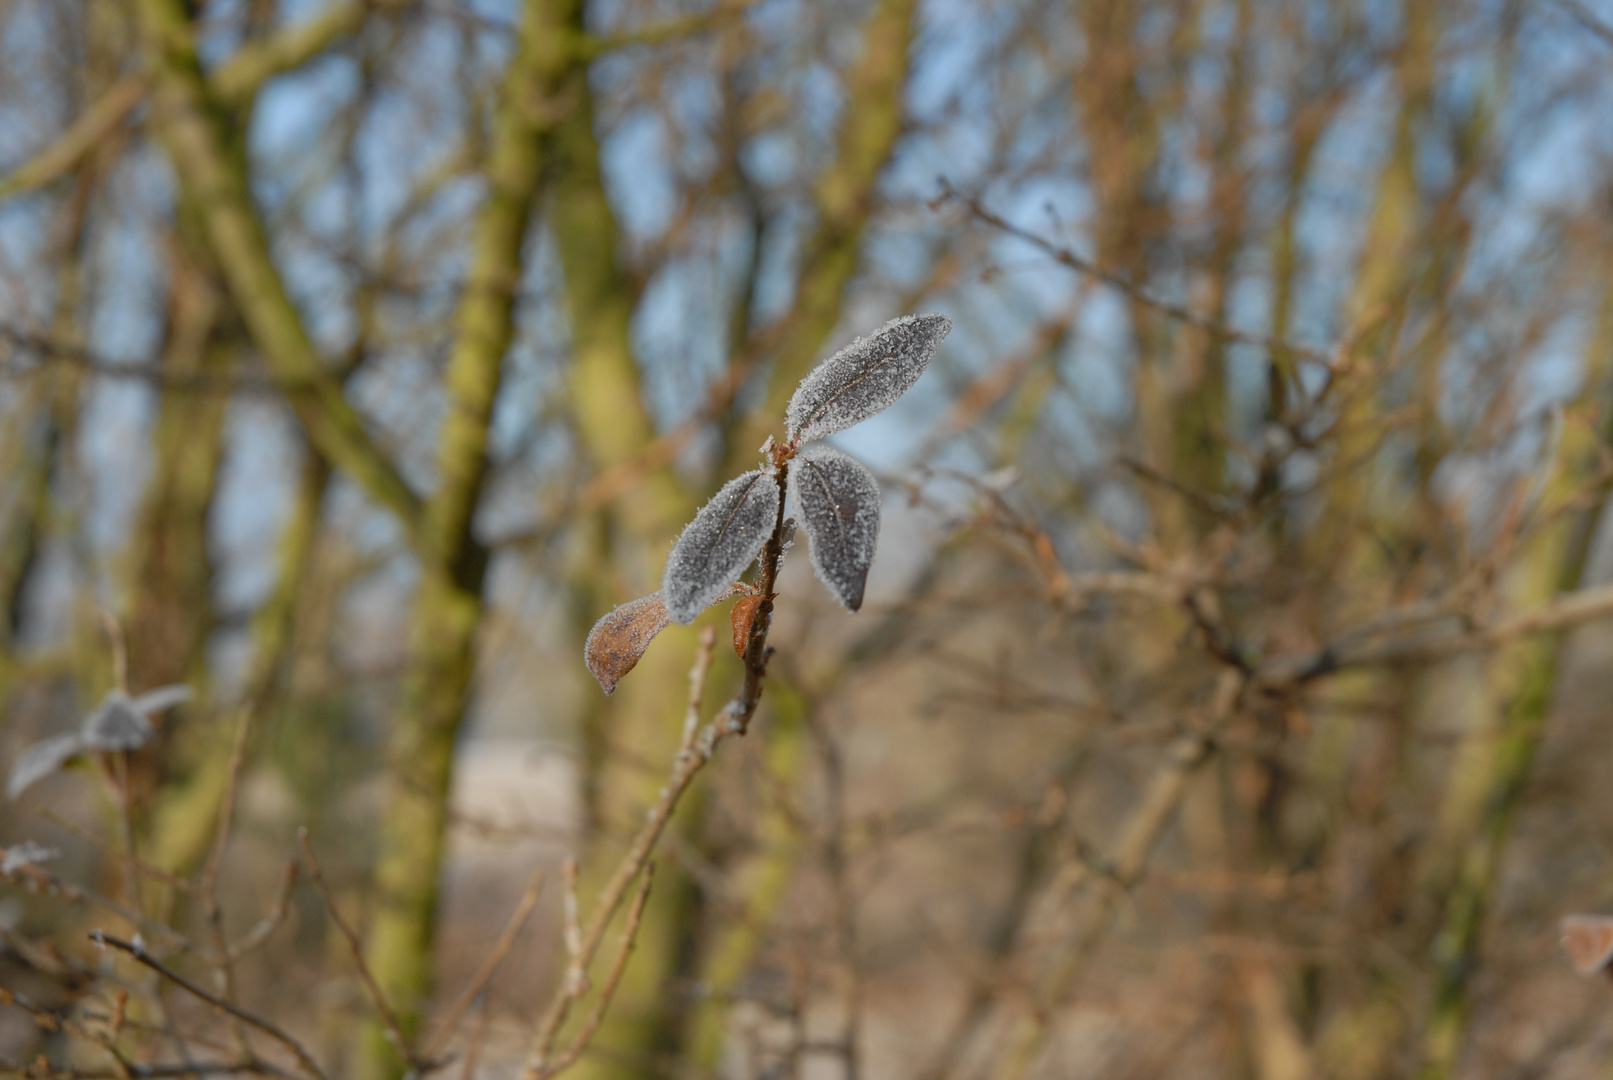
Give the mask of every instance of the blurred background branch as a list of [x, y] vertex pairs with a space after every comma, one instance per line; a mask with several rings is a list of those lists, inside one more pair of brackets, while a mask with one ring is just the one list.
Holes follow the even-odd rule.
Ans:
[[[949, 1078], [1208, 1074], [1262, 1079], [1590, 1075], [1613, 1053], [1609, 1002], [1556, 954], [1557, 918], [1613, 906], [1605, 714], [1613, 596], [1605, 515], [1613, 465], [1613, 143], [1605, 5], [1237, 0], [477, 0], [138, 0], [0, 0], [0, 633], [0, 766], [38, 773], [0, 812], [0, 1073], [81, 1079], [203, 1075]], [[584, 636], [602, 612], [656, 589], [671, 540], [725, 479], [754, 465], [802, 374], [839, 345], [907, 311], [943, 311], [956, 326], [923, 379], [894, 409], [833, 438], [884, 482], [884, 532], [860, 613], [838, 611], [810, 581], [805, 547], [783, 555], [765, 640], [719, 622], [670, 628], [608, 699], [580, 663]], [[135, 750], [84, 749], [79, 721], [118, 684], [192, 688]], [[740, 700], [743, 733], [689, 705], [689, 657], [706, 701]], [[109, 612], [127, 644], [120, 681], [102, 627]]]

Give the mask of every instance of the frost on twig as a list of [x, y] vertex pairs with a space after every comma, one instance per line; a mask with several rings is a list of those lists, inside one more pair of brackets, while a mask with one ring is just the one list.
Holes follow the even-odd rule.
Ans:
[[888, 408], [919, 379], [952, 326], [950, 318], [934, 313], [907, 316], [893, 320], [870, 335], [859, 338], [818, 365], [803, 380], [787, 405], [786, 420], [791, 439], [800, 442], [820, 438], [854, 425]]
[[589, 669], [607, 695], [612, 694], [620, 679], [634, 667], [657, 634], [669, 624], [668, 612], [660, 591], [621, 605], [599, 619], [591, 631], [585, 643], [585, 659]]
[[9, 876], [24, 866], [33, 865], [59, 858], [61, 854], [59, 850], [42, 846], [31, 840], [25, 840], [4, 850], [3, 858], [0, 858], [0, 876]]
[[776, 524], [780, 495], [773, 476], [755, 469], [727, 482], [680, 534], [666, 565], [661, 593], [671, 620], [686, 625], [729, 592], [734, 581], [760, 554]]
[[862, 463], [828, 446], [815, 446], [803, 452], [794, 463], [789, 478], [790, 494], [798, 510], [809, 541], [812, 566], [818, 577], [842, 605], [855, 612], [862, 604], [866, 579], [876, 548], [880, 521], [881, 493], [876, 479]]

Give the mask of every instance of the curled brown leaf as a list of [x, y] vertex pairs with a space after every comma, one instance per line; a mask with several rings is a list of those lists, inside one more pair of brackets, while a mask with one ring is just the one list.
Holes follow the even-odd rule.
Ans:
[[635, 666], [655, 636], [669, 624], [669, 616], [662, 594], [658, 591], [619, 606], [599, 619], [591, 631], [585, 643], [585, 661], [606, 695], [612, 694], [619, 680]]
[[759, 592], [743, 596], [735, 603], [731, 611], [732, 642], [735, 653], [740, 659], [744, 659], [751, 631], [759, 608], [764, 597]]

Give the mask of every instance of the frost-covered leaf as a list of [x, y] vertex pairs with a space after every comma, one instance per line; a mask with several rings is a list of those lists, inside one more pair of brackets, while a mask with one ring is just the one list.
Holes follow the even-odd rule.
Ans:
[[190, 700], [195, 696], [190, 686], [182, 684], [173, 684], [148, 691], [138, 696], [131, 703], [135, 710], [145, 716], [149, 716]]
[[155, 730], [145, 715], [136, 709], [134, 702], [120, 691], [112, 691], [85, 720], [82, 727], [82, 740], [85, 746], [100, 751], [127, 751], [139, 749], [155, 738]]
[[585, 659], [588, 667], [607, 695], [612, 694], [619, 680], [634, 667], [656, 635], [668, 625], [668, 613], [660, 591], [621, 605], [598, 620], [588, 636], [585, 645]]
[[757, 558], [776, 525], [780, 499], [777, 482], [772, 476], [757, 469], [730, 480], [698, 513], [681, 533], [667, 561], [661, 590], [671, 619], [683, 625], [691, 622], [710, 606], [726, 595], [734, 581]]
[[827, 446], [815, 446], [802, 453], [792, 464], [789, 476], [790, 491], [809, 541], [812, 565], [817, 575], [841, 604], [854, 612], [861, 607], [867, 574], [876, 549], [882, 496], [876, 479], [860, 462]]
[[790, 438], [806, 441], [834, 433], [868, 418], [890, 406], [919, 379], [952, 326], [951, 320], [940, 313], [904, 316], [855, 341], [822, 362], [804, 378], [788, 404], [786, 416]]
[[45, 847], [29, 839], [4, 849], [4, 857], [0, 859], [0, 875], [8, 876], [24, 866], [31, 865], [59, 858], [61, 853], [57, 849]]
[[35, 783], [60, 769], [70, 759], [83, 751], [83, 741], [77, 733], [69, 733], [48, 738], [34, 744], [23, 751], [14, 764], [7, 783], [7, 798], [13, 800]]

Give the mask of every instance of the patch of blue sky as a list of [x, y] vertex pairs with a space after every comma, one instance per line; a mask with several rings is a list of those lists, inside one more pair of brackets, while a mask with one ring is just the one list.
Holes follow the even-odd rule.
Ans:
[[409, 44], [400, 63], [408, 66], [411, 89], [428, 86], [442, 89], [428, 97], [399, 91], [391, 81], [383, 82], [376, 91], [356, 135], [354, 153], [363, 178], [363, 198], [360, 221], [367, 235], [379, 235], [407, 204], [419, 176], [457, 150], [457, 130], [465, 123], [467, 107], [456, 67], [462, 40], [449, 23], [438, 19], [423, 26]]
[[50, 242], [51, 210], [56, 200], [48, 194], [38, 193], [33, 195], [0, 203], [0, 269], [0, 314], [9, 322], [41, 322], [46, 320], [54, 298], [53, 285], [45, 286], [29, 273], [27, 269], [38, 265]]
[[[1029, 234], [1049, 239], [1082, 255], [1091, 256], [1081, 226], [1089, 220], [1093, 211], [1089, 193], [1058, 178], [1033, 178], [994, 198], [988, 207]], [[1043, 318], [1064, 306], [1078, 277], [1037, 246], [1016, 236], [1000, 234], [991, 239], [991, 257], [1003, 276], [1012, 282], [1012, 299], [1022, 312], [1020, 318]]]
[[253, 609], [267, 598], [276, 581], [276, 552], [282, 525], [297, 486], [302, 450], [294, 421], [283, 405], [260, 396], [234, 398], [227, 411], [222, 459], [209, 522], [210, 544], [215, 556], [214, 590], [221, 610]]
[[153, 361], [161, 339], [167, 280], [164, 240], [155, 230], [161, 228], [160, 209], [139, 196], [153, 196], [165, 186], [156, 177], [148, 187], [142, 178], [163, 170], [151, 158], [138, 155], [120, 161], [112, 181], [130, 196], [115, 202], [116, 215], [97, 214], [91, 234], [92, 302], [88, 310], [87, 343], [95, 354], [108, 360], [126, 363]]
[[633, 343], [644, 381], [646, 404], [659, 427], [666, 429], [697, 411], [704, 403], [712, 375], [725, 367], [727, 336], [724, 278], [718, 261], [695, 252], [690, 258], [672, 260], [657, 273], [646, 288], [632, 322]]
[[557, 273], [551, 237], [546, 229], [535, 228], [529, 232], [515, 312], [515, 338], [504, 360], [503, 376], [491, 419], [490, 442], [493, 456], [502, 462], [509, 460], [523, 440], [530, 435], [533, 419], [553, 396], [563, 391], [564, 361], [569, 359], [569, 330], [565, 322], [563, 304], [534, 302], [536, 298], [552, 294]]
[[766, 38], [774, 40], [790, 36], [801, 29], [799, 25], [804, 19], [814, 0], [761, 0], [747, 8], [746, 17], [753, 31]]
[[[686, 133], [679, 143], [678, 170], [687, 177], [703, 179], [715, 171], [720, 163], [720, 156], [712, 138], [722, 120], [722, 103], [721, 90], [714, 69], [703, 64], [676, 70], [667, 81], [667, 93], [677, 121]], [[714, 61], [714, 54], [708, 50], [704, 55]]]
[[49, 61], [61, 56], [52, 15], [46, 3], [22, 2], [7, 5], [0, 18], [0, 64], [5, 72], [5, 94], [0, 96], [0, 175], [49, 143], [72, 119], [70, 111], [73, 94], [63, 95], [56, 93], [65, 70]]
[[992, 144], [991, 118], [982, 116], [961, 117], [944, 126], [917, 131], [904, 137], [894, 158], [881, 178], [881, 187], [889, 197], [932, 198], [938, 193], [940, 178], [961, 189], [975, 187], [974, 182], [991, 164]]
[[1112, 289], [1094, 289], [1085, 302], [1074, 325], [1074, 334], [1058, 360], [1063, 383], [1079, 403], [1084, 413], [1105, 423], [1128, 422], [1134, 411], [1131, 390], [1135, 353], [1128, 302], [1123, 295]]
[[150, 419], [153, 414], [153, 396], [148, 387], [134, 381], [102, 379], [92, 381], [83, 395], [78, 427], [77, 455], [87, 479], [88, 496], [71, 509], [80, 516], [96, 561], [92, 572], [108, 581], [116, 580], [116, 562], [126, 550], [150, 465]]
[[740, 152], [741, 167], [752, 181], [763, 188], [777, 188], [788, 184], [796, 175], [800, 167], [800, 154], [794, 141], [786, 131], [767, 131], [747, 140]]
[[207, 17], [198, 20], [195, 38], [198, 58], [204, 68], [210, 69], [228, 59], [240, 46], [245, 28], [246, 0], [212, 0], [207, 9]]
[[771, 217], [763, 234], [753, 298], [754, 321], [764, 323], [784, 315], [793, 301], [798, 267], [807, 215], [801, 208], [791, 204], [780, 207]]
[[846, 93], [841, 72], [824, 63], [815, 61], [807, 65], [795, 93], [796, 111], [794, 115], [811, 151], [820, 152], [828, 150], [838, 132], [846, 100]]
[[273, 247], [274, 258], [294, 302], [303, 315], [305, 326], [317, 349], [327, 355], [332, 355], [353, 341], [358, 329], [351, 303], [353, 288], [352, 274], [340, 261], [331, 257], [323, 241], [283, 232], [274, 238]]
[[405, 478], [419, 490], [430, 490], [436, 479], [435, 439], [421, 434], [436, 432], [445, 405], [441, 374], [450, 342], [442, 339], [397, 343], [387, 350], [384, 363], [368, 364], [348, 381], [348, 396], [358, 410], [369, 419], [382, 444], [388, 447]]
[[[934, 263], [937, 236], [934, 229], [892, 229], [872, 233], [865, 245], [862, 262], [871, 276], [901, 290], [910, 290], [923, 285]], [[882, 296], [875, 301], [882, 305], [887, 304], [887, 298]], [[887, 318], [906, 313], [892, 311], [887, 314]]]
[[1003, 34], [1011, 24], [1012, 8], [970, 4], [957, 0], [933, 0], [922, 5], [921, 17], [913, 51], [914, 62], [906, 89], [906, 103], [911, 116], [919, 122], [938, 122], [960, 96], [972, 94], [980, 98], [990, 93], [989, 88], [978, 76], [984, 60], [1001, 46]]
[[640, 110], [623, 119], [603, 140], [600, 153], [607, 189], [621, 225], [634, 240], [643, 241], [660, 235], [666, 230], [677, 207], [677, 192], [667, 157], [669, 142], [660, 117], [648, 110]]
[[[318, 154], [310, 162], [307, 151], [325, 139], [332, 116], [350, 102], [360, 86], [357, 63], [338, 53], [330, 53], [286, 75], [269, 80], [260, 91], [248, 131], [249, 148], [256, 162], [299, 162], [304, 170], [324, 163]], [[304, 178], [289, 168], [259, 168], [253, 169], [254, 193], [270, 209], [280, 204]]]

